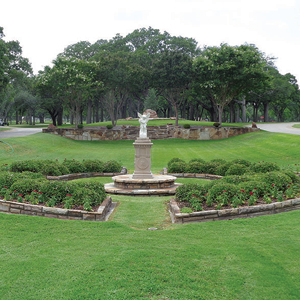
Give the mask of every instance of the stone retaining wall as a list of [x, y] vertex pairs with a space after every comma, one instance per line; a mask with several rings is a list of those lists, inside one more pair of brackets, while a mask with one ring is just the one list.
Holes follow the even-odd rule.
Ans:
[[202, 211], [190, 213], [181, 213], [176, 201], [172, 198], [169, 203], [169, 207], [173, 224], [174, 223], [184, 223], [205, 222], [209, 221], [230, 220], [240, 218], [248, 218], [285, 212], [296, 210], [300, 209], [300, 198], [279, 202], [268, 204], [237, 208], [231, 209], [218, 210]]
[[112, 200], [111, 197], [107, 197], [101, 204], [97, 212], [90, 212], [78, 210], [57, 208], [51, 207], [47, 207], [35, 205], [16, 202], [0, 200], [0, 212], [14, 214], [19, 214], [35, 216], [41, 216], [45, 217], [62, 219], [73, 220], [99, 221], [104, 221], [105, 217], [109, 210], [112, 204]]
[[[194, 140], [212, 140], [223, 139], [260, 130], [256, 128], [232, 127], [225, 127], [217, 128], [210, 126], [193, 126], [189, 129], [182, 128], [184, 126], [166, 125], [160, 126], [147, 126], [147, 135], [151, 140], [160, 139], [169, 139], [176, 138]], [[124, 126], [117, 126], [112, 129], [107, 129], [106, 127], [102, 126], [91, 128], [87, 127], [82, 129], [69, 128], [47, 129], [42, 130], [43, 133], [49, 133], [58, 135], [75, 140], [102, 141], [103, 140], [135, 140], [139, 135], [139, 126], [122, 125]]]

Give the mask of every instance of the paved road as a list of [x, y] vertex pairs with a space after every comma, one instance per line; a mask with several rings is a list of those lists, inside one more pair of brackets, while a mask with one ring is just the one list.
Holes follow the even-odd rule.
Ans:
[[0, 139], [14, 137], [21, 137], [26, 136], [40, 132], [42, 132], [42, 128], [28, 128], [10, 127], [4, 127], [6, 128], [10, 128], [10, 130], [2, 131], [0, 131]]
[[271, 123], [267, 124], [263, 123], [256, 123], [258, 128], [271, 132], [280, 133], [284, 133], [300, 135], [300, 128], [293, 128], [292, 126], [295, 124], [300, 124], [298, 123]]

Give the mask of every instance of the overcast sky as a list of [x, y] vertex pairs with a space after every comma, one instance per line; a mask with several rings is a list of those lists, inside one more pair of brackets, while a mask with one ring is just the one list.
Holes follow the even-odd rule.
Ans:
[[29, 58], [35, 73], [47, 65], [51, 65], [52, 60], [69, 45], [81, 41], [95, 42], [99, 39], [110, 39], [118, 33], [124, 36], [136, 29], [150, 26], [161, 31], [166, 31], [172, 35], [194, 38], [200, 47], [204, 45], [213, 46], [225, 43], [232, 45], [239, 45], [245, 43], [254, 44], [269, 56], [277, 57], [276, 65], [282, 74], [291, 73], [300, 81], [300, 0], [173, 0], [154, 0], [150, 1], [134, 0], [113, 0], [107, 1], [97, 0], [53, 0], [49, 1], [33, 0], [12, 0], [0, 4], [0, 26], [4, 27], [5, 41], [18, 40], [23, 48], [23, 56]]

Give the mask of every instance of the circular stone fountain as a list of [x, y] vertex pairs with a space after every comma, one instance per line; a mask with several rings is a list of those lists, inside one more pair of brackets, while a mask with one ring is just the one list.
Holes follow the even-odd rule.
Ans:
[[175, 183], [176, 177], [167, 175], [153, 175], [151, 171], [151, 148], [153, 144], [147, 136], [147, 132], [146, 125], [149, 119], [150, 114], [144, 115], [138, 114], [140, 118], [139, 121], [141, 125], [140, 128], [140, 135], [133, 144], [135, 148], [135, 170], [133, 174], [121, 175], [112, 177], [113, 183], [105, 184], [105, 191], [110, 194], [137, 195], [151, 196], [151, 195], [155, 196], [174, 195], [177, 187], [182, 184]]
[[106, 192], [112, 194], [135, 195], [155, 196], [160, 195], [160, 196], [169, 195], [174, 195], [176, 188], [181, 184], [175, 183], [176, 177], [167, 175], [153, 175], [153, 178], [149, 179], [134, 179], [132, 174], [125, 175], [121, 175], [112, 177], [113, 183], [105, 184], [105, 188]]

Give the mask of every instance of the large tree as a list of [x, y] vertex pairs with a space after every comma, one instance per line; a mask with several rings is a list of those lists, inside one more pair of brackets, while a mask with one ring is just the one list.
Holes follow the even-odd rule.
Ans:
[[222, 116], [225, 105], [226, 106], [236, 97], [241, 94], [245, 94], [252, 90], [254, 90], [267, 84], [268, 78], [267, 72], [265, 71], [266, 61], [263, 54], [255, 46], [246, 44], [239, 46], [230, 46], [226, 44], [221, 44], [220, 47], [207, 47], [202, 52], [194, 61], [195, 79], [198, 84], [200, 89], [213, 95], [212, 101], [213, 101], [218, 110], [218, 118], [220, 125], [222, 122]]
[[176, 120], [175, 125], [179, 126], [178, 125], [179, 113], [179, 108], [183, 102], [187, 97], [187, 92], [193, 78], [192, 67], [192, 59], [190, 55], [182, 53], [181, 51], [170, 51], [166, 50], [160, 55], [159, 59], [155, 60], [152, 70], [152, 85], [170, 104], [174, 108]]

